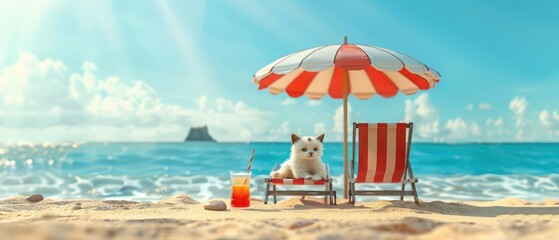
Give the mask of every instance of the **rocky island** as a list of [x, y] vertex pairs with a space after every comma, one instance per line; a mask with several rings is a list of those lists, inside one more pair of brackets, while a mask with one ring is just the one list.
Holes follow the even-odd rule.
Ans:
[[185, 140], [185, 142], [194, 141], [199, 141], [216, 142], [216, 140], [209, 135], [208, 128], [207, 126], [203, 126], [201, 127], [192, 127], [190, 128], [189, 133]]

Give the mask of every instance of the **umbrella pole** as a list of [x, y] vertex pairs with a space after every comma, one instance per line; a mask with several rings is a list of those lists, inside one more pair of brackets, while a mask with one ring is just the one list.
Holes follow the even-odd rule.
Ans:
[[344, 155], [344, 198], [348, 199], [348, 111], [347, 107], [348, 103], [348, 87], [349, 89], [348, 73], [346, 70], [343, 77], [344, 82], [343, 87], [343, 108], [344, 122], [343, 126], [344, 138], [344, 149], [343, 147]]
[[[348, 72], [344, 70], [343, 81], [343, 108], [344, 122], [343, 126], [344, 138], [344, 145], [343, 149], [344, 153], [344, 197], [346, 200], [348, 197], [348, 126], [347, 128], [348, 122], [347, 107], [348, 103], [348, 99], [349, 81]], [[347, 44], [347, 36], [344, 36], [344, 44]]]

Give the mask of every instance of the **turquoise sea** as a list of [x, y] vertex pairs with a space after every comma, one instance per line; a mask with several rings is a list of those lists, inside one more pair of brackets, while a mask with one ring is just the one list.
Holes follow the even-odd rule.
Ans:
[[[282, 162], [289, 157], [290, 143], [87, 143], [83, 144], [38, 144], [0, 145], [0, 198], [16, 195], [42, 194], [48, 198], [65, 198], [124, 199], [142, 201], [152, 201], [176, 194], [188, 194], [201, 201], [213, 198], [229, 198], [229, 170], [241, 170], [246, 168], [251, 150], [255, 149], [256, 153], [252, 167], [253, 175], [251, 182], [252, 197], [263, 198], [264, 183], [262, 179], [267, 175], [274, 164]], [[420, 198], [428, 201], [453, 199], [460, 200], [492, 200], [510, 197], [539, 201], [550, 198], [559, 199], [559, 143], [479, 144], [438, 144], [414, 143], [411, 150], [411, 162], [414, 173], [421, 181], [417, 184]], [[342, 196], [343, 145], [339, 143], [325, 143], [323, 160], [330, 164], [335, 181], [334, 186], [338, 193], [338, 198]], [[367, 189], [386, 188], [399, 188], [394, 185], [365, 185]]]

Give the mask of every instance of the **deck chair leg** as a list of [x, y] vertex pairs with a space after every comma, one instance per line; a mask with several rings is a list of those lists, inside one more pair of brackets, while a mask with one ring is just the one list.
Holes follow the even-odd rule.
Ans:
[[348, 202], [351, 206], [352, 195], [353, 193], [352, 188], [352, 184], [353, 183], [349, 182], [348, 191]]
[[[332, 200], [331, 195], [332, 197], [331, 193], [331, 189], [328, 183], [325, 184], [325, 189], [327, 193], [326, 194], [328, 195], [325, 195], [325, 204], [329, 204], [331, 205]], [[327, 200], [329, 201], [326, 201]]]
[[337, 205], [337, 196], [335, 192], [333, 192], [334, 201], [334, 205]]
[[355, 205], [355, 183], [351, 182], [350, 181], [349, 192], [349, 203], [353, 205]]
[[417, 205], [419, 205], [419, 202], [417, 192], [415, 185], [415, 183], [411, 183], [411, 185], [414, 197], [414, 200]]
[[352, 183], [350, 183], [349, 186], [349, 191], [348, 195], [349, 199], [349, 203], [353, 205], [354, 204], [353, 202], [354, 196], [355, 198], [354, 193], [355, 195], [353, 188], [354, 188], [354, 184]]
[[355, 183], [353, 183], [353, 188], [352, 186], [353, 191], [352, 204], [355, 205], [356, 203], [356, 195], [355, 191], [356, 193], [355, 187]]
[[[324, 197], [324, 204], [327, 204], [328, 200], [329, 193], [327, 194], [325, 194]], [[328, 186], [326, 183], [325, 187], [325, 191], [328, 192], [329, 192]]]
[[405, 200], [404, 199], [404, 193], [405, 187], [405, 183], [402, 184], [401, 193], [402, 191], [400, 198], [401, 201]]
[[353, 192], [351, 188], [352, 188], [352, 184], [350, 181], [348, 191], [348, 203], [351, 205], [352, 196]]
[[330, 183], [329, 186], [330, 198], [329, 196], [330, 200], [330, 204], [332, 205], [336, 205], [336, 201], [335, 198], [336, 198], [335, 194], [333, 190], [332, 183]]
[[355, 183], [351, 184], [354, 186], [352, 187], [353, 193], [353, 197], [352, 202], [354, 206], [356, 203], [356, 192], [355, 194], [356, 190], [355, 187]]
[[[273, 196], [274, 200], [274, 204], [277, 204], [277, 199], [275, 193]], [[277, 186], [273, 185], [273, 191], [276, 192], [276, 187]]]
[[270, 183], [266, 183], [266, 188], [265, 195], [264, 204], [267, 204], [269, 196], [270, 190]]

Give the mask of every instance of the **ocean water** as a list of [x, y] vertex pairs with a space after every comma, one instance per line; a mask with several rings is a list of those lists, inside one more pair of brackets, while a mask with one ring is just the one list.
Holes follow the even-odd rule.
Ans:
[[[290, 143], [88, 143], [83, 144], [0, 145], [0, 199], [17, 194], [24, 195], [40, 193], [49, 198], [61, 199], [65, 198], [124, 199], [140, 201], [154, 201], [176, 194], [188, 194], [200, 201], [215, 198], [228, 198], [230, 193], [229, 170], [242, 170], [246, 168], [251, 150], [257, 150], [252, 166], [251, 193], [253, 197], [264, 198], [263, 178], [268, 175], [274, 164], [282, 162], [289, 157]], [[412, 145], [410, 159], [415, 176], [419, 178], [418, 189], [420, 198], [428, 201], [439, 200], [494, 200], [509, 197], [538, 201], [550, 198], [559, 199], [559, 144], [431, 144], [417, 143]], [[329, 163], [338, 197], [342, 197], [343, 147], [342, 143], [325, 143], [323, 161]], [[379, 185], [364, 185], [363, 189], [399, 189], [399, 185], [383, 184]], [[394, 199], [390, 197], [364, 197], [357, 200], [382, 199]]]

